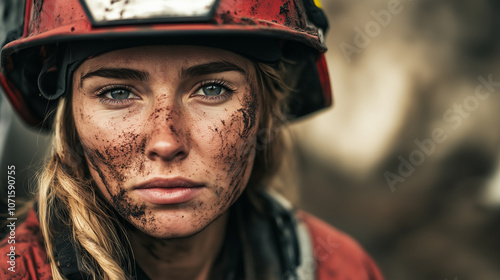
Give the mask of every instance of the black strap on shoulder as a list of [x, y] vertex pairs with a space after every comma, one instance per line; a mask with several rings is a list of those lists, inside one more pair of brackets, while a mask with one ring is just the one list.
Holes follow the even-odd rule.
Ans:
[[[53, 225], [51, 225], [53, 232], [59, 232], [58, 236], [54, 236], [54, 256], [60, 271], [68, 280], [84, 280], [91, 279], [90, 275], [87, 274], [80, 270], [78, 263], [78, 258], [80, 254], [79, 250], [73, 240], [71, 229], [59, 221], [55, 221]], [[38, 219], [38, 200], [34, 204], [34, 209]]]
[[287, 209], [268, 193], [264, 192], [260, 195], [265, 198], [267, 206], [267, 210], [271, 218], [271, 221], [273, 225], [273, 230], [277, 244], [278, 244], [281, 258], [282, 271], [287, 272], [286, 274], [287, 280], [294, 280], [299, 279], [296, 270], [300, 265], [301, 255], [297, 231], [297, 222], [293, 211]]

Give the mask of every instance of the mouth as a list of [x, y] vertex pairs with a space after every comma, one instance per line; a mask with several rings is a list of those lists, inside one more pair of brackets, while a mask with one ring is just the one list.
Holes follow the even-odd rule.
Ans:
[[134, 187], [133, 191], [140, 195], [144, 200], [153, 204], [162, 205], [183, 203], [195, 198], [205, 188], [204, 184], [199, 183], [180, 177], [174, 178], [155, 178], [144, 182]]

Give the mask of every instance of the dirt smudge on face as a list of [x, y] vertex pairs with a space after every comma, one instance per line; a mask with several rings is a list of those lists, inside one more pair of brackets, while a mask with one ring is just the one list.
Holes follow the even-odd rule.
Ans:
[[[148, 222], [146, 218], [145, 204], [138, 205], [134, 204], [124, 188], [124, 183], [131, 174], [138, 174], [143, 172], [144, 163], [146, 159], [144, 155], [145, 145], [146, 138], [140, 138], [138, 134], [128, 132], [124, 132], [114, 141], [102, 141], [102, 145], [97, 149], [93, 149], [85, 148], [86, 156], [90, 167], [97, 172], [108, 193], [111, 198], [111, 202], [115, 210], [124, 218], [128, 220], [139, 220], [144, 224]], [[116, 182], [117, 186], [112, 186], [109, 182]], [[96, 134], [96, 141], [101, 139]]]
[[216, 189], [216, 195], [220, 197], [220, 205], [217, 205], [221, 210], [233, 204], [239, 197], [245, 188], [251, 161], [255, 151], [255, 143], [256, 139], [258, 103], [254, 89], [251, 85], [246, 91], [247, 93], [242, 97], [241, 104], [241, 108], [234, 113], [227, 122], [222, 121], [223, 126], [219, 131], [221, 142], [220, 154], [216, 158], [217, 162], [225, 167], [222, 169], [227, 172], [228, 184], [225, 188]]
[[[122, 189], [118, 194], [114, 195], [112, 195], [112, 199], [113, 203], [114, 204], [117, 211], [124, 217], [131, 217], [137, 219], [141, 218], [146, 214], [145, 211], [146, 206], [143, 204], [139, 206], [137, 205], [133, 205], [129, 200], [124, 189]], [[128, 206], [129, 207], [124, 207], [124, 206]]]
[[[255, 125], [256, 120], [257, 102], [255, 97], [253, 96], [247, 96], [249, 95], [245, 96], [243, 102], [242, 101], [243, 108], [237, 110], [242, 114], [242, 119], [244, 126], [243, 130], [240, 135], [241, 139], [246, 139], [248, 140], [250, 134]], [[234, 120], [234, 115], [233, 118]]]

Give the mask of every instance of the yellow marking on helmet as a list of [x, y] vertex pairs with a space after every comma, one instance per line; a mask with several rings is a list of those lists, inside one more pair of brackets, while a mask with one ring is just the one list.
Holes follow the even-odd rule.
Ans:
[[314, 0], [315, 5], [319, 8], [322, 9], [321, 0]]

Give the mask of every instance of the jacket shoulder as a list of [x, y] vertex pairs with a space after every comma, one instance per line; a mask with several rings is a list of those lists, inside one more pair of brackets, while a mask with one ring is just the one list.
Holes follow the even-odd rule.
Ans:
[[348, 235], [329, 225], [311, 214], [299, 210], [298, 215], [299, 219], [304, 223], [309, 232], [311, 240], [312, 252], [315, 261], [316, 269], [316, 279], [321, 280], [325, 279], [334, 280], [354, 279], [359, 280], [381, 280], [383, 278], [378, 268], [372, 259], [356, 241]]
[[8, 227], [8, 234], [0, 243], [0, 254], [1, 258], [0, 267], [0, 279], [52, 279], [51, 269], [50, 265], [47, 261], [47, 256], [38, 220], [35, 211], [31, 209], [25, 221], [19, 224], [15, 221], [9, 221]]

